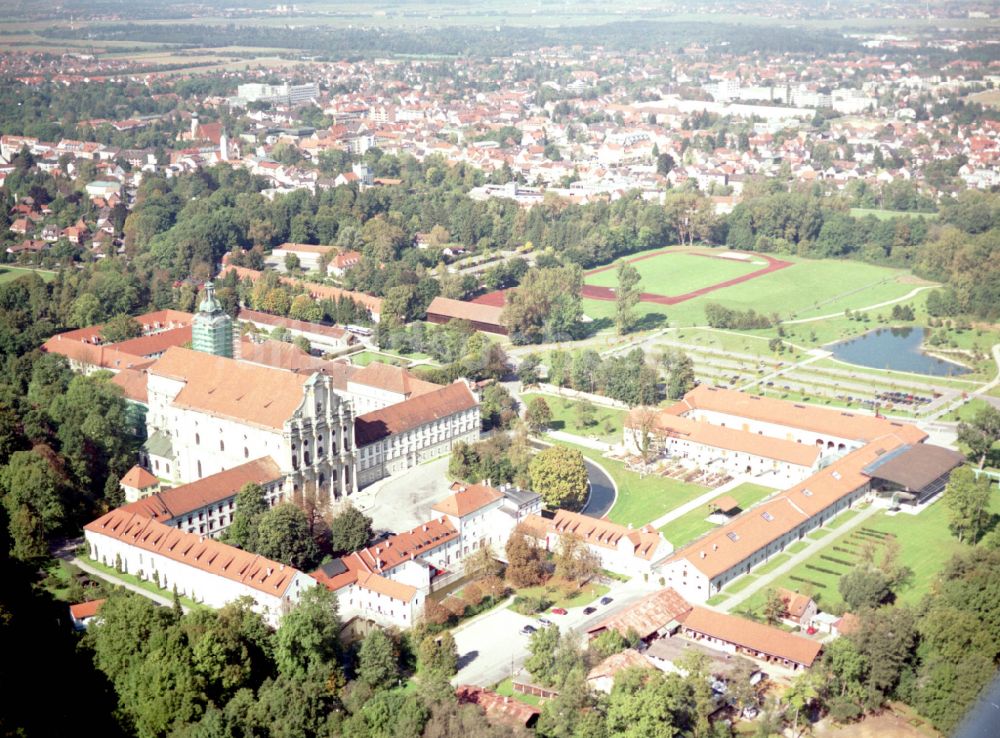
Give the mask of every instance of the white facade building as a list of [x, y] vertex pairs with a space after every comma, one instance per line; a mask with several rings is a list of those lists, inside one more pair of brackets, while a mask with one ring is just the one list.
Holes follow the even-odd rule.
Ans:
[[480, 415], [478, 401], [465, 382], [458, 381], [432, 392], [359, 416], [355, 424], [355, 433], [358, 449], [357, 454], [358, 486], [362, 486], [449, 453], [458, 441], [470, 443], [477, 441], [480, 434]]
[[316, 585], [315, 579], [293, 568], [199, 535], [184, 532], [125, 510], [114, 510], [84, 527], [90, 558], [106, 566], [112, 566], [147, 581], [156, 582], [168, 595], [176, 585], [178, 593], [215, 608], [220, 608], [242, 597], [251, 597], [255, 609], [270, 624], [275, 627], [283, 615], [297, 602], [304, 591]]
[[[319, 374], [301, 375], [173, 346], [148, 371], [148, 399], [147, 428], [150, 439], [146, 446], [150, 459], [170, 466], [173, 482], [188, 483], [259, 458], [271, 457], [286, 477], [286, 491], [295, 498], [307, 484], [315, 485], [320, 496], [332, 500], [356, 492], [353, 409], [332, 390], [330, 378]], [[152, 445], [162, 449], [165, 439], [167, 448], [154, 455]]]

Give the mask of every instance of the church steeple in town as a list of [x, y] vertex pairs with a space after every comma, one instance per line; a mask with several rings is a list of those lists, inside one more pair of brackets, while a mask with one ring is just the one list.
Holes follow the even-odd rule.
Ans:
[[233, 358], [233, 330], [232, 319], [223, 309], [215, 295], [214, 285], [209, 281], [205, 287], [205, 296], [200, 304], [192, 325], [192, 346], [194, 350], [221, 356]]

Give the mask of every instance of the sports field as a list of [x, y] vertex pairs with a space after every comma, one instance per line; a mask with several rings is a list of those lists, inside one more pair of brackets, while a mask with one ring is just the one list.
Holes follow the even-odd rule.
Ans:
[[687, 253], [668, 253], [651, 258], [637, 259], [633, 255], [617, 261], [611, 268], [588, 274], [584, 280], [586, 284], [613, 288], [617, 287], [617, 268], [620, 261], [631, 261], [640, 274], [642, 292], [666, 295], [679, 295], [751, 273], [765, 265], [763, 260], [751, 258], [745, 261], [709, 257]]
[[[924, 284], [905, 271], [850, 261], [828, 260], [810, 260], [781, 254], [781, 260], [792, 262], [790, 266], [671, 305], [663, 305], [643, 302], [636, 308], [640, 315], [655, 313], [666, 315], [671, 326], [705, 325], [704, 306], [713, 302], [738, 310], [752, 309], [765, 314], [778, 313], [784, 320], [841, 313], [848, 308], [855, 310], [903, 297]], [[672, 281], [703, 286], [716, 282], [722, 270], [747, 268], [742, 264], [684, 254], [687, 258], [678, 260], [682, 254], [668, 252], [636, 263], [651, 274], [669, 274]], [[595, 319], [614, 318], [615, 302], [585, 298], [582, 303], [585, 314]], [[592, 275], [615, 281], [614, 272]], [[667, 294], [679, 294], [682, 290], [668, 289]], [[643, 291], [651, 291], [644, 281]]]

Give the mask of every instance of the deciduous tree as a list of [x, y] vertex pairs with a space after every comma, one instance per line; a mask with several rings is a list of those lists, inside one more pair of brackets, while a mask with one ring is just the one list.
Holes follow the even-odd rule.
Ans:
[[529, 467], [532, 489], [541, 495], [546, 506], [551, 509], [563, 508], [570, 509], [579, 509], [586, 498], [589, 484], [587, 472], [582, 453], [578, 450], [562, 446], [552, 446], [537, 454], [532, 460]]

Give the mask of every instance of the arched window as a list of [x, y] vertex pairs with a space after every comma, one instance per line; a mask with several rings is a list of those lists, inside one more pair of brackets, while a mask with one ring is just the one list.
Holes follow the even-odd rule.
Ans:
[[308, 466], [311, 462], [310, 459], [310, 455], [308, 451], [304, 451], [303, 457], [304, 459], [304, 464]]
[[197, 473], [199, 478], [203, 477], [202, 476], [202, 466], [200, 460], [197, 463]]
[[248, 458], [249, 454], [248, 447], [244, 447], [244, 454], [245, 458]]
[[219, 442], [220, 451], [225, 451], [224, 442], [221, 438]]
[[196, 433], [195, 436], [196, 445], [200, 445], [200, 434]]

